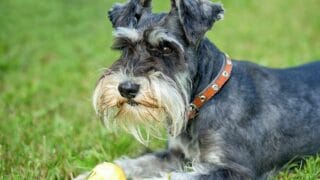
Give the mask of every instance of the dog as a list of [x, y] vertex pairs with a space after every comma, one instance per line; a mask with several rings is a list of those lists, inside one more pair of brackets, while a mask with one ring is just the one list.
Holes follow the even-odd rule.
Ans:
[[232, 60], [205, 37], [205, 33], [224, 16], [224, 10], [221, 4], [203, 0], [171, 0], [171, 12], [154, 14], [151, 9], [151, 0], [131, 0], [124, 4], [116, 4], [109, 12], [109, 18], [114, 28], [115, 41], [112, 48], [121, 51], [121, 56], [100, 78], [94, 91], [93, 104], [96, 111], [108, 128], [113, 129], [120, 127], [131, 133], [142, 143], [148, 142], [150, 136], [161, 136], [161, 127], [166, 128], [168, 133], [168, 144], [166, 150], [148, 154], [132, 159], [119, 159], [115, 161], [125, 172], [129, 179], [158, 179], [187, 180], [210, 179], [220, 180], [231, 179], [267, 179], [275, 175], [278, 170], [295, 157], [317, 154], [320, 150], [320, 63], [316, 62], [288, 69], [273, 69], [260, 66], [249, 62]]

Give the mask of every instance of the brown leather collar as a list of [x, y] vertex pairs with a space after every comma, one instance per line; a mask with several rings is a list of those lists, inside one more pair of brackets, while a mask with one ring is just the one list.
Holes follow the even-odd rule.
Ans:
[[190, 105], [189, 114], [189, 120], [190, 120], [197, 116], [197, 114], [200, 108], [208, 101], [214, 96], [215, 96], [218, 91], [222, 88], [229, 79], [231, 74], [232, 68], [232, 62], [230, 58], [226, 53], [225, 56], [223, 64], [221, 69], [219, 73], [213, 81], [209, 84], [207, 88], [205, 88], [202, 92], [198, 94]]

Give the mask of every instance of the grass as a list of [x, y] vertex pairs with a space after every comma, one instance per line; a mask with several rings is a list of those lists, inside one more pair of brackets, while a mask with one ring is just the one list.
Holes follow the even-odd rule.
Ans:
[[[103, 67], [108, 67], [119, 54], [110, 50], [112, 28], [106, 17], [106, 11], [115, 2], [108, 0], [101, 1], [75, 0], [64, 1], [60, 0], [51, 1], [29, 0], [2, 0], [0, 4], [0, 179], [69, 179], [82, 171], [89, 170], [98, 163], [104, 161], [110, 161], [122, 155], [136, 155], [149, 150], [136, 142], [132, 137], [125, 134], [113, 134], [105, 130], [94, 114], [91, 104], [91, 96], [95, 83]], [[242, 1], [232, 1], [222, 0], [227, 11], [225, 20], [216, 24], [215, 28], [207, 34], [221, 49], [237, 59], [251, 59], [260, 64], [275, 67], [287, 67], [301, 64], [320, 57], [320, 15], [318, 11], [319, 0], [300, 0], [286, 1], [270, 0], [265, 2], [252, 0]], [[279, 175], [278, 179], [315, 179], [320, 178], [320, 162], [319, 157], [312, 157], [307, 159], [307, 164], [302, 167], [296, 164], [291, 164]], [[170, 3], [157, 0], [155, 6], [157, 11], [165, 10]], [[151, 148], [160, 147], [165, 143], [161, 141], [153, 144]]]

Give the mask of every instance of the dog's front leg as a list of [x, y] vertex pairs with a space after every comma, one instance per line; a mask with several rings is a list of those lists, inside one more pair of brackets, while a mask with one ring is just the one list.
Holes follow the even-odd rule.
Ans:
[[146, 178], [142, 180], [249, 180], [253, 178], [248, 175], [249, 174], [244, 174], [228, 169], [219, 169], [208, 173], [204, 174], [197, 172], [188, 172], [184, 173], [180, 172], [174, 172], [164, 175], [160, 178]]
[[134, 159], [124, 158], [116, 160], [115, 163], [121, 167], [124, 171], [126, 175], [129, 179], [135, 179], [152, 178], [161, 177], [170, 172], [177, 172], [182, 171], [183, 164], [182, 161], [182, 155], [175, 152], [169, 151], [164, 151], [166, 152], [162, 152], [147, 154]]

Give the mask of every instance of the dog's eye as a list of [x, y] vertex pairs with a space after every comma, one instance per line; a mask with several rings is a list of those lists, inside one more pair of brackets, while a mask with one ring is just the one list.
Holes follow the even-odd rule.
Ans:
[[158, 47], [162, 54], [166, 55], [170, 54], [174, 51], [171, 44], [169, 42], [165, 41], [164, 41], [160, 43], [159, 47]]
[[165, 54], [171, 54], [173, 50], [169, 47], [167, 46], [163, 46], [162, 48], [161, 46], [161, 51]]
[[154, 55], [156, 56], [167, 55], [171, 54], [173, 51], [173, 50], [169, 45], [163, 44], [158, 45], [160, 46], [156, 46], [148, 45], [147, 48], [149, 51], [150, 52]]

